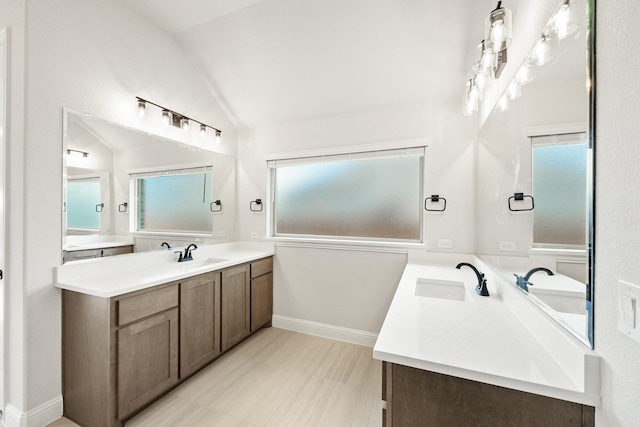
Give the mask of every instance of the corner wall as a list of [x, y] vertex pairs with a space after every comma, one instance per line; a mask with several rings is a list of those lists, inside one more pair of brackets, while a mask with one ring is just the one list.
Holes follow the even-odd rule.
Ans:
[[617, 285], [619, 279], [640, 285], [640, 223], [638, 219], [640, 200], [636, 195], [640, 184], [640, 146], [637, 139], [640, 134], [639, 108], [640, 86], [636, 81], [640, 63], [640, 32], [636, 29], [640, 18], [640, 5], [635, 0], [621, 0], [614, 2], [599, 1], [596, 6], [597, 69], [596, 74], [596, 212], [595, 319], [595, 350], [602, 358], [601, 372], [602, 404], [596, 411], [596, 425], [601, 427], [618, 426], [638, 426], [640, 421], [640, 345], [617, 331], [617, 320], [619, 315]]

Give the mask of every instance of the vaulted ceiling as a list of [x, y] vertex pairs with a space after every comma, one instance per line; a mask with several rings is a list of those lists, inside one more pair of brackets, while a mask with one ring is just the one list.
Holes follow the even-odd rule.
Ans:
[[449, 103], [462, 97], [465, 79], [469, 78], [474, 46], [482, 37], [484, 15], [490, 11], [494, 1], [481, 0], [190, 0], [121, 0], [171, 34], [186, 53], [237, 127], [250, 127], [415, 103]]

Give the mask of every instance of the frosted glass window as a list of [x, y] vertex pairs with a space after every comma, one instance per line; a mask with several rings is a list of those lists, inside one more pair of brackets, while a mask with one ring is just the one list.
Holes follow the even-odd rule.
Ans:
[[212, 200], [212, 172], [208, 171], [199, 173], [189, 172], [159, 176], [134, 177], [136, 200], [136, 231], [206, 233], [212, 233], [212, 218], [210, 208]]
[[96, 212], [96, 207], [100, 202], [100, 185], [99, 178], [92, 179], [74, 180], [69, 179], [67, 183], [66, 213], [67, 221], [67, 228], [88, 229], [100, 230], [100, 213]]
[[274, 169], [274, 236], [319, 236], [335, 238], [417, 241], [421, 241], [421, 210], [422, 156], [379, 158], [353, 161], [340, 161], [280, 166]]
[[554, 245], [567, 246], [578, 245], [584, 247], [586, 243], [586, 197], [587, 185], [586, 178], [587, 150], [586, 143], [578, 142], [559, 145], [542, 144], [538, 145], [534, 144], [532, 149], [533, 193], [535, 200], [535, 206], [533, 218], [533, 233], [534, 243], [540, 245]]

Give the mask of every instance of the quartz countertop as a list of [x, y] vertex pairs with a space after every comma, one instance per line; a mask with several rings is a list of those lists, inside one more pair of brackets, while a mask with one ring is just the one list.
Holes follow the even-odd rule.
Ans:
[[66, 236], [64, 247], [63, 249], [68, 252], [115, 247], [134, 245], [133, 237], [126, 235], [79, 235], [77, 236]]
[[191, 276], [230, 267], [273, 255], [274, 247], [272, 243], [256, 242], [234, 242], [225, 244], [203, 245], [192, 251], [193, 261], [177, 262], [178, 256], [175, 252], [184, 248], [173, 248], [167, 251], [153, 251], [69, 262], [56, 268], [56, 287], [63, 289], [101, 297], [108, 298], [139, 290]]
[[[520, 296], [511, 294], [503, 298], [511, 290], [498, 287], [499, 275], [492, 275], [484, 265], [480, 268], [487, 276], [490, 286], [491, 297], [478, 296], [475, 291], [477, 280], [475, 273], [466, 266], [459, 270], [454, 268], [457, 262], [433, 263], [410, 256], [374, 347], [374, 357], [380, 360], [477, 381], [594, 406], [599, 405], [599, 358], [593, 351], [572, 342], [556, 341], [570, 337], [540, 337], [527, 328], [520, 313], [516, 316], [506, 301]], [[416, 281], [420, 278], [461, 281], [465, 284], [466, 301], [460, 301], [419, 296], [415, 295]], [[480, 260], [474, 259], [475, 266], [483, 265]], [[553, 340], [560, 345], [547, 345]]]

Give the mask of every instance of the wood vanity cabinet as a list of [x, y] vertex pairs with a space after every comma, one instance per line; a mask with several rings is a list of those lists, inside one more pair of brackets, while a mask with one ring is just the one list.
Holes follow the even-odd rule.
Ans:
[[221, 278], [221, 343], [222, 351], [226, 351], [250, 335], [250, 312], [251, 308], [249, 272], [249, 265], [245, 264], [240, 266], [227, 269], [222, 271]]
[[272, 320], [273, 304], [273, 264], [272, 257], [255, 261], [250, 264], [250, 273], [251, 279], [250, 283], [251, 301], [251, 332], [254, 332], [266, 325], [270, 325]]
[[[122, 427], [125, 421], [194, 373], [258, 329], [251, 327], [252, 311], [252, 300], [259, 306], [255, 307], [255, 325], [265, 326], [270, 321], [272, 301], [271, 257], [253, 262], [195, 276], [110, 298], [105, 298], [67, 290], [62, 290], [62, 328], [64, 416], [84, 427]], [[255, 290], [253, 299], [251, 293], [252, 285]]]
[[191, 375], [221, 354], [220, 327], [220, 272], [212, 272], [181, 281], [180, 286], [180, 378], [183, 379]]
[[383, 362], [383, 385], [382, 396], [387, 405], [383, 412], [383, 427], [414, 427], [423, 426], [438, 427], [461, 426], [490, 427], [515, 426], [520, 427], [577, 426], [594, 427], [595, 408], [576, 403], [529, 393], [391, 363]]

